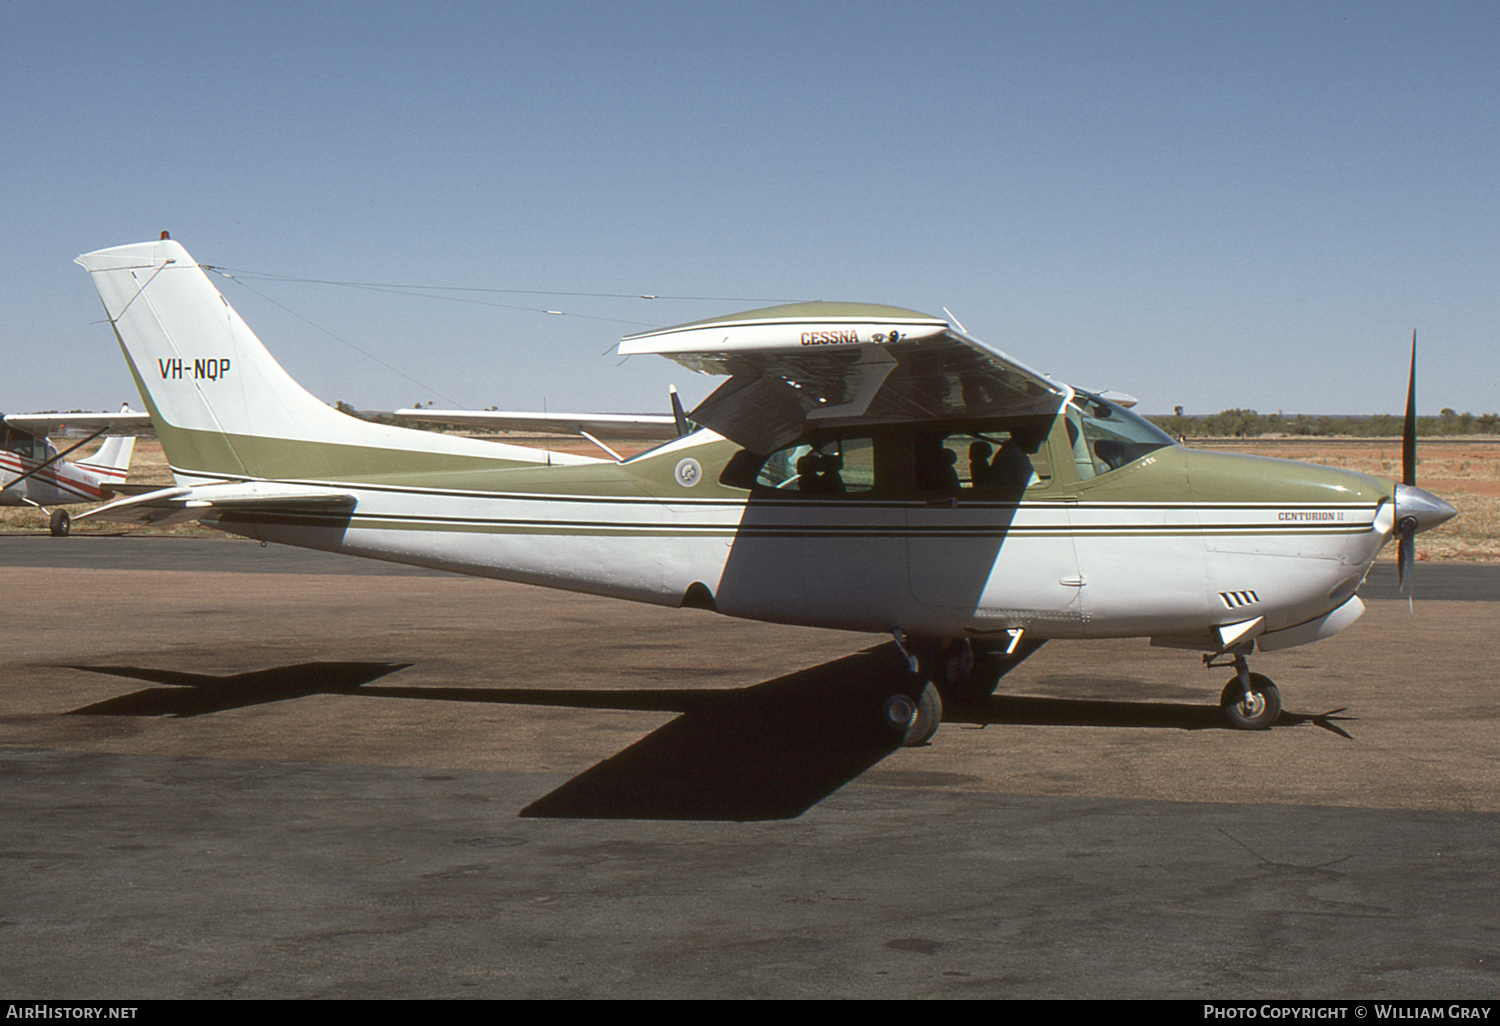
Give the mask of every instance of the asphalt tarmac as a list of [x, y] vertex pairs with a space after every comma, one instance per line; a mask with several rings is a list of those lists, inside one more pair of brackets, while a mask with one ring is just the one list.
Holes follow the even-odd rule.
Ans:
[[1380, 567], [1364, 590], [1368, 613], [1345, 633], [1316, 645], [1257, 656], [1251, 665], [1280, 683], [1287, 710], [1270, 732], [1224, 730], [1214, 702], [1230, 672], [1142, 642], [1050, 643], [1012, 673], [989, 702], [953, 706], [931, 746], [896, 750], [869, 724], [869, 704], [901, 670], [882, 638], [740, 622], [693, 610], [666, 610], [217, 538], [0, 537], [0, 576], [9, 607], [0, 678], [0, 995], [23, 999], [227, 997], [884, 997], [1493, 1000], [1500, 992], [1500, 699], [1494, 679], [1500, 568], [1420, 563], [1412, 612]]

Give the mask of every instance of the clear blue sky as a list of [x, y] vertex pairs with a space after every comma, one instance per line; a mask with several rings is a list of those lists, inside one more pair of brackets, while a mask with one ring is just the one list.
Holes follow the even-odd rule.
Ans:
[[1264, 412], [1398, 412], [1410, 334], [1421, 330], [1421, 410], [1500, 411], [1500, 5], [1484, 2], [730, 2], [99, 2], [0, 0], [5, 246], [0, 284], [0, 410], [108, 408], [135, 393], [77, 253], [172, 234], [202, 263], [299, 279], [584, 293], [713, 297], [701, 302], [462, 292], [465, 302], [251, 277], [220, 287], [290, 372], [321, 398], [381, 409], [421, 402], [528, 410], [663, 411], [668, 382], [696, 401], [716, 383], [654, 356], [620, 360], [606, 352], [621, 333], [784, 301], [843, 298], [954, 312], [972, 333], [1069, 383], [1136, 394], [1147, 412], [1253, 407]]

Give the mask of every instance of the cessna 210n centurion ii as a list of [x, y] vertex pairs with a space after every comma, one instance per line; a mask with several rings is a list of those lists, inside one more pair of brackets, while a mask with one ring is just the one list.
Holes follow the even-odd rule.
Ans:
[[167, 240], [102, 250], [77, 259], [91, 274], [173, 469], [176, 486], [101, 507], [100, 515], [139, 522], [188, 517], [246, 537], [744, 618], [892, 635], [911, 666], [910, 686], [872, 700], [871, 716], [905, 744], [925, 743], [941, 720], [940, 686], [988, 695], [1001, 675], [1047, 640], [1136, 637], [1195, 651], [1235, 670], [1220, 699], [1231, 724], [1267, 728], [1281, 711], [1276, 685], [1247, 667], [1250, 653], [1315, 642], [1348, 627], [1364, 608], [1355, 593], [1384, 543], [1400, 534], [1408, 558], [1412, 535], [1454, 515], [1450, 506], [1411, 485], [1303, 463], [1190, 450], [1111, 399], [1067, 386], [968, 336], [956, 323], [908, 310], [867, 304], [809, 303], [759, 310], [627, 336], [620, 354], [656, 353], [728, 380], [692, 412], [682, 434], [629, 459], [592, 458], [365, 422], [333, 410], [291, 380], [180, 244]]
[[[58, 506], [103, 501], [113, 498], [117, 488], [127, 477], [135, 440], [134, 432], [150, 426], [149, 416], [124, 408], [117, 414], [26, 414], [5, 416], [0, 424], [0, 505], [31, 506], [49, 513], [50, 534], [61, 537], [70, 533], [70, 513]], [[88, 436], [60, 454], [47, 437], [65, 426], [92, 430]], [[101, 435], [111, 431], [129, 433], [111, 434], [94, 454], [73, 464], [64, 458]]]

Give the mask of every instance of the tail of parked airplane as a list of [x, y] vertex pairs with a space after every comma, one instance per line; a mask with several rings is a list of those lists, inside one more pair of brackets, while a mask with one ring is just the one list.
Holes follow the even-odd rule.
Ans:
[[175, 475], [181, 483], [258, 480], [341, 481], [383, 474], [486, 469], [547, 461], [553, 464], [596, 461], [532, 449], [366, 422], [339, 412], [310, 394], [284, 371], [179, 242], [164, 240], [95, 251], [75, 261], [90, 272]]
[[106, 438], [100, 449], [87, 459], [79, 461], [76, 465], [115, 480], [123, 480], [129, 467], [135, 442], [135, 436], [111, 436]]

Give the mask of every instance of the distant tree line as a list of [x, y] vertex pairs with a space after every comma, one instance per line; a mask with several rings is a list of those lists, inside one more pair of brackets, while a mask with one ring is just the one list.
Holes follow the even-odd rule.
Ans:
[[[1309, 436], [1398, 437], [1402, 434], [1404, 417], [1400, 415], [1382, 414], [1367, 416], [1334, 416], [1263, 414], [1253, 410], [1233, 409], [1206, 415], [1185, 415], [1179, 406], [1172, 415], [1147, 416], [1149, 420], [1168, 433], [1179, 437], [1254, 437], [1268, 435]], [[1444, 408], [1437, 417], [1421, 416], [1417, 418], [1418, 434], [1424, 436], [1500, 435], [1500, 414], [1494, 413], [1480, 415]]]

